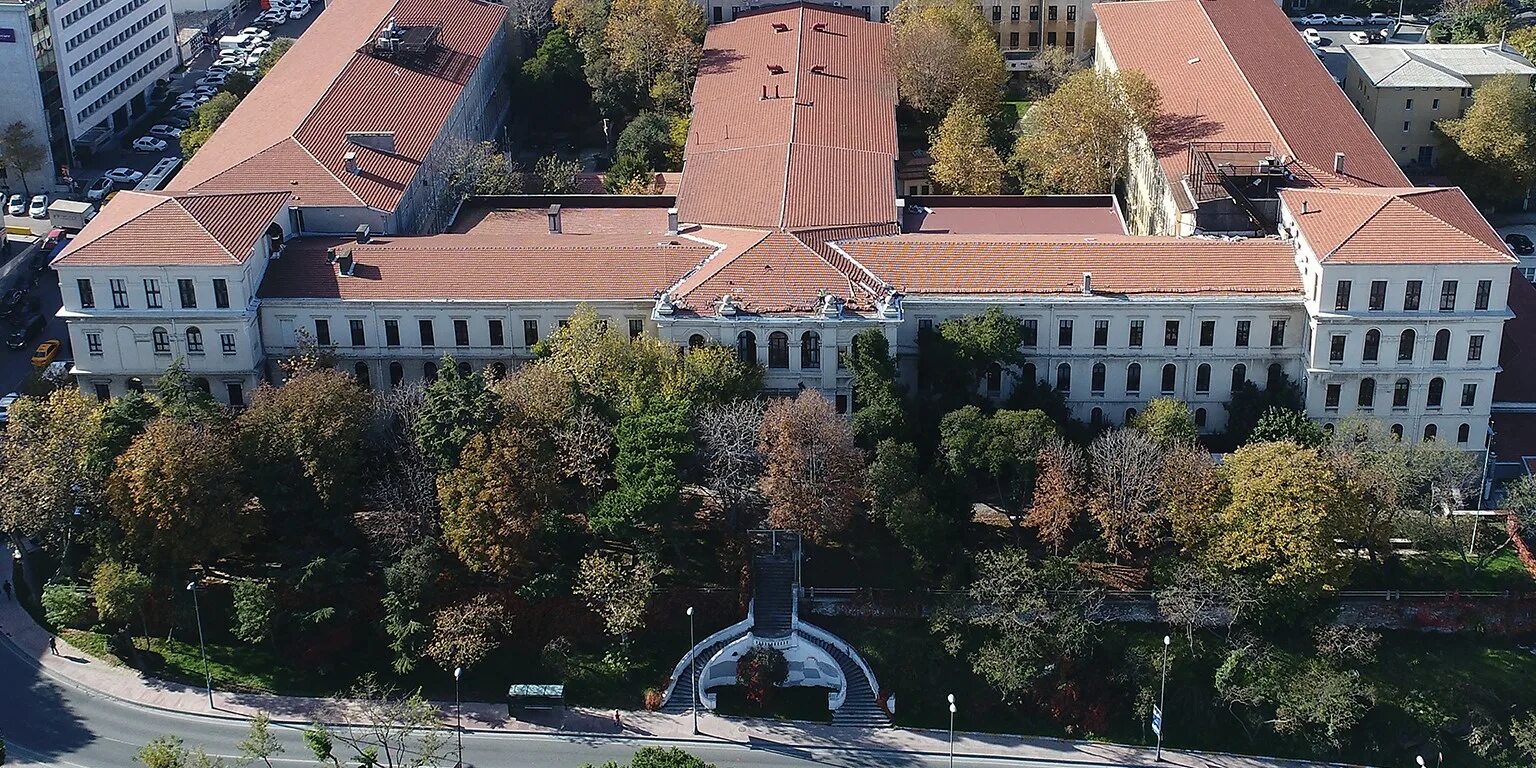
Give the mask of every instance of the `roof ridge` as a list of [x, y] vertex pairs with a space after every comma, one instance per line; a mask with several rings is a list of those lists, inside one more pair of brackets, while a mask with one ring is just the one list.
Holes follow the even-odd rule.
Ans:
[[321, 170], [327, 174], [358, 201], [362, 205], [368, 208], [373, 208], [361, 196], [358, 192], [349, 185], [338, 175], [328, 167], [303, 142], [298, 139], [298, 133], [313, 115], [312, 111], [304, 122], [287, 139], [291, 141], [312, 160]]
[[[829, 239], [821, 242], [823, 246], [836, 252], [845, 259], [870, 280], [870, 284], [864, 285], [849, 275], [850, 285], [864, 288], [867, 292], [876, 295], [875, 285], [884, 288], [889, 287], [889, 283], [844, 250], [835, 242]], [[838, 265], [834, 264], [819, 253], [816, 248], [812, 246], [811, 250], [821, 257], [831, 266], [840, 272], [844, 272]], [[868, 238], [849, 238], [852, 240]], [[878, 237], [881, 235], [873, 235], [869, 237]]]
[[713, 241], [692, 233], [681, 234], [680, 236], [715, 248], [716, 250], [707, 256], [691, 269], [687, 271], [670, 285], [666, 290], [673, 295], [674, 299], [680, 298], [677, 294], [685, 284], [692, 282], [701, 284], [715, 276], [740, 255], [755, 247], [772, 234], [775, 230], [747, 230], [760, 232], [761, 236], [732, 256], [723, 258], [730, 245]]

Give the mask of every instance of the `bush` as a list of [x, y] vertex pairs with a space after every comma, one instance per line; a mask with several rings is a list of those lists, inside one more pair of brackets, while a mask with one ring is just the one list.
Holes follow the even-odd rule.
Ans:
[[86, 625], [90, 614], [90, 606], [85, 594], [72, 585], [61, 583], [49, 583], [44, 588], [41, 600], [46, 620], [54, 629], [69, 628], [83, 629]]
[[655, 711], [660, 710], [664, 702], [663, 700], [664, 692], [651, 686], [644, 691], [644, 708], [649, 711]]
[[785, 681], [788, 673], [787, 661], [783, 653], [777, 649], [761, 646], [757, 646], [741, 657], [737, 664], [737, 682], [744, 687], [748, 702], [759, 707], [766, 705], [771, 697], [773, 689]]

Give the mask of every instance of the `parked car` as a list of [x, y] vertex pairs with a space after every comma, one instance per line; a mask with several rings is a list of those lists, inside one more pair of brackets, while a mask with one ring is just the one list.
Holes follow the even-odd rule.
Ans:
[[1362, 31], [1353, 31], [1349, 33], [1349, 40], [1355, 44], [1365, 45], [1374, 42], [1372, 35], [1368, 32]]
[[25, 197], [21, 194], [17, 193], [10, 196], [7, 206], [7, 214], [14, 216], [21, 216], [26, 214], [27, 210], [27, 202]]
[[191, 125], [188, 117], [184, 117], [177, 113], [168, 113], [163, 119], [163, 123], [183, 131]]
[[8, 422], [8, 412], [10, 407], [19, 399], [20, 395], [16, 392], [12, 392], [0, 397], [0, 423], [4, 423]]
[[1343, 26], [1360, 26], [1365, 24], [1364, 19], [1359, 16], [1344, 14], [1332, 17], [1332, 24]]
[[302, 18], [310, 12], [312, 6], [307, 2], [303, 2], [296, 5], [288, 11], [288, 19], [293, 20]]
[[221, 72], [211, 72], [196, 81], [196, 86], [200, 88], [212, 86], [213, 87], [221, 86], [228, 80], [228, 75]]
[[1302, 33], [1303, 38], [1310, 44], [1314, 46], [1318, 46], [1321, 45], [1322, 38], [1318, 31], [1314, 28], [1307, 28]]
[[1397, 21], [1396, 17], [1389, 14], [1379, 13], [1371, 13], [1367, 19], [1367, 23], [1374, 25], [1381, 25], [1390, 24]]
[[28, 210], [28, 215], [34, 218], [46, 218], [48, 214], [48, 206], [49, 200], [47, 195], [43, 194], [32, 196]]
[[1516, 255], [1524, 256], [1536, 254], [1536, 244], [1526, 235], [1519, 233], [1509, 233], [1504, 236], [1504, 241]]
[[87, 199], [94, 202], [98, 202], [104, 199], [114, 188], [114, 181], [110, 178], [104, 176], [97, 179], [88, 189], [86, 193]]
[[179, 139], [181, 133], [181, 129], [163, 123], [152, 126], [149, 130], [150, 135], [167, 139]]
[[250, 50], [246, 58], [247, 63], [259, 63], [260, 60], [271, 48], [270, 44], [263, 43]]
[[61, 342], [56, 339], [50, 339], [39, 345], [35, 351], [31, 359], [32, 365], [37, 368], [45, 368], [52, 363], [57, 356], [61, 346]]
[[1308, 26], [1315, 25], [1326, 25], [1332, 22], [1328, 14], [1316, 13], [1295, 19], [1295, 23]]
[[132, 147], [134, 151], [141, 152], [160, 152], [165, 150], [168, 145], [164, 140], [149, 136], [145, 136], [134, 140]]
[[176, 104], [178, 109], [185, 108], [183, 109], [191, 110], [211, 100], [213, 94], [203, 93], [194, 93], [184, 95], [177, 100]]
[[45, 319], [39, 314], [31, 314], [21, 319], [16, 325], [15, 330], [7, 337], [7, 346], [13, 349], [22, 349], [45, 328]]
[[241, 30], [239, 34], [253, 36], [263, 41], [270, 40], [271, 36], [271, 32], [254, 27], [248, 27]]

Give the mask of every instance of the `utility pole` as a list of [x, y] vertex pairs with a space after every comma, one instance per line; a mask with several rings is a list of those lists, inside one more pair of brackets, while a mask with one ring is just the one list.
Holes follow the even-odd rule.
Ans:
[[211, 674], [205, 648], [204, 634], [200, 616], [200, 608], [197, 595], [197, 585], [195, 581], [188, 583], [187, 588], [192, 594], [199, 638], [200, 653], [205, 674], [205, 689], [211, 710], [215, 707], [211, 691]]
[[1159, 703], [1154, 714], [1154, 729], [1157, 739], [1157, 744], [1155, 756], [1155, 762], [1160, 762], [1163, 737], [1163, 710], [1165, 703], [1169, 647], [1171, 643], [1171, 636], [1165, 635], [1163, 642], [1164, 648], [1163, 652], [1162, 675], [1159, 699]]
[[690, 686], [690, 709], [693, 721], [693, 731], [695, 735], [699, 734], [698, 719], [698, 709], [699, 693], [697, 689], [698, 683], [698, 677], [696, 673], [696, 649], [694, 616], [695, 612], [694, 607], [690, 606], [687, 610], [690, 630], [689, 671], [691, 681]]
[[461, 768], [463, 764], [462, 757], [462, 710], [460, 690], [460, 680], [463, 672], [462, 667], [455, 667], [453, 674], [455, 685], [455, 703], [456, 723], [457, 755], [456, 768]]

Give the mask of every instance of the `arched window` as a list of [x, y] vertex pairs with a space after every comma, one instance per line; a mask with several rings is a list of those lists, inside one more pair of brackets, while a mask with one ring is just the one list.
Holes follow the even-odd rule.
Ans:
[[768, 367], [776, 369], [789, 368], [788, 338], [787, 334], [781, 331], [775, 331], [770, 334], [768, 350]]
[[1103, 394], [1105, 389], [1106, 369], [1104, 364], [1100, 363], [1095, 363], [1092, 368], [1091, 373], [1091, 392], [1095, 394]]
[[1197, 428], [1202, 430], [1206, 427], [1207, 421], [1207, 411], [1203, 408], [1199, 408], [1195, 410], [1194, 417], [1194, 423]]
[[456, 369], [460, 377], [467, 377], [472, 375], [472, 366], [466, 361], [457, 362]]
[[169, 336], [165, 328], [161, 327], [156, 327], [152, 329], [152, 340], [154, 353], [159, 354], [170, 354], [170, 343]]
[[1437, 426], [1433, 423], [1425, 425], [1423, 432], [1423, 440], [1427, 442], [1436, 439], [1437, 433]]
[[211, 385], [207, 378], [200, 377], [194, 378], [194, 384], [198, 390], [206, 394], [211, 394]]
[[1127, 366], [1126, 394], [1139, 394], [1141, 386], [1141, 364], [1132, 362]]
[[1405, 329], [1400, 336], [1399, 342], [1398, 361], [1411, 361], [1413, 360], [1416, 335], [1413, 329]]
[[1409, 380], [1405, 378], [1400, 378], [1394, 383], [1392, 408], [1407, 408], [1410, 388]]
[[505, 363], [499, 361], [492, 363], [490, 368], [493, 378], [500, 380], [505, 377], [507, 371]]
[[689, 337], [688, 346], [690, 349], [694, 349], [705, 346], [707, 343], [706, 338], [700, 334], [694, 334]]
[[1323, 428], [1324, 434], [1330, 437], [1334, 434], [1335, 429], [1335, 425], [1332, 423], [1324, 423]]
[[390, 362], [389, 368], [390, 383], [392, 387], [399, 387], [403, 382], [404, 378], [403, 367], [401, 363], [397, 362]]
[[1433, 409], [1440, 408], [1442, 401], [1444, 385], [1444, 379], [1436, 377], [1429, 382], [1428, 389], [1426, 407]]
[[366, 390], [370, 388], [369, 371], [367, 364], [359, 360], [354, 367], [354, 372], [356, 381], [359, 387]]
[[800, 368], [805, 369], [820, 369], [821, 341], [819, 334], [813, 331], [808, 331], [802, 334], [800, 356]]
[[1368, 377], [1361, 380], [1359, 387], [1359, 391], [1357, 403], [1360, 408], [1372, 408], [1374, 404], [1375, 382], [1373, 378]]
[[752, 365], [757, 364], [757, 348], [755, 335], [750, 331], [743, 331], [738, 334], [737, 343], [737, 353], [739, 361]]
[[1177, 375], [1177, 367], [1173, 364], [1169, 363], [1164, 365], [1162, 369], [1161, 380], [1161, 390], [1162, 394], [1172, 394], [1175, 388]]
[[1134, 408], [1128, 408], [1125, 413], [1125, 424], [1129, 426], [1136, 416], [1138, 411]]
[[1278, 363], [1273, 363], [1268, 366], [1266, 380], [1266, 390], [1273, 390], [1279, 387], [1284, 377], [1284, 371], [1282, 365]]
[[1466, 423], [1463, 423], [1459, 425], [1457, 433], [1457, 442], [1463, 444], [1467, 443], [1470, 436], [1470, 425]]
[[1368, 362], [1374, 362], [1378, 360], [1381, 334], [1379, 330], [1375, 329], [1369, 329], [1365, 335], [1364, 347], [1362, 359]]
[[142, 393], [144, 392], [144, 386], [142, 380], [137, 377], [132, 377], [126, 383], [126, 389], [131, 392]]
[[1432, 361], [1444, 361], [1448, 360], [1449, 347], [1451, 338], [1451, 332], [1447, 329], [1441, 329], [1436, 333], [1432, 355]]
[[1209, 364], [1202, 363], [1197, 368], [1196, 382], [1195, 389], [1197, 394], [1208, 394], [1210, 390], [1211, 368]]
[[1090, 416], [1090, 425], [1096, 428], [1103, 426], [1104, 416], [1102, 408], [1096, 407], [1092, 409]]
[[204, 352], [203, 337], [200, 329], [194, 326], [189, 326], [186, 331], [186, 340], [187, 352], [190, 354], [200, 354]]
[[1239, 363], [1234, 365], [1232, 370], [1231, 391], [1236, 392], [1242, 389], [1242, 385], [1247, 381], [1247, 369], [1245, 364]]
[[1002, 369], [1000, 363], [994, 362], [987, 367], [985, 374], [985, 381], [986, 389], [989, 394], [995, 395], [1000, 393], [1002, 377]]
[[1061, 392], [1066, 393], [1070, 391], [1071, 381], [1071, 365], [1065, 362], [1058, 365], [1057, 369], [1056, 384], [1056, 389]]
[[1401, 441], [1404, 433], [1404, 429], [1402, 424], [1393, 424], [1391, 427], [1391, 434], [1395, 440]]
[[430, 383], [436, 381], [438, 377], [438, 372], [436, 364], [432, 362], [426, 362], [423, 366], [423, 377], [426, 382]]
[[1036, 365], [1032, 363], [1026, 363], [1022, 366], [1021, 375], [1021, 380], [1033, 385], [1038, 382]]

